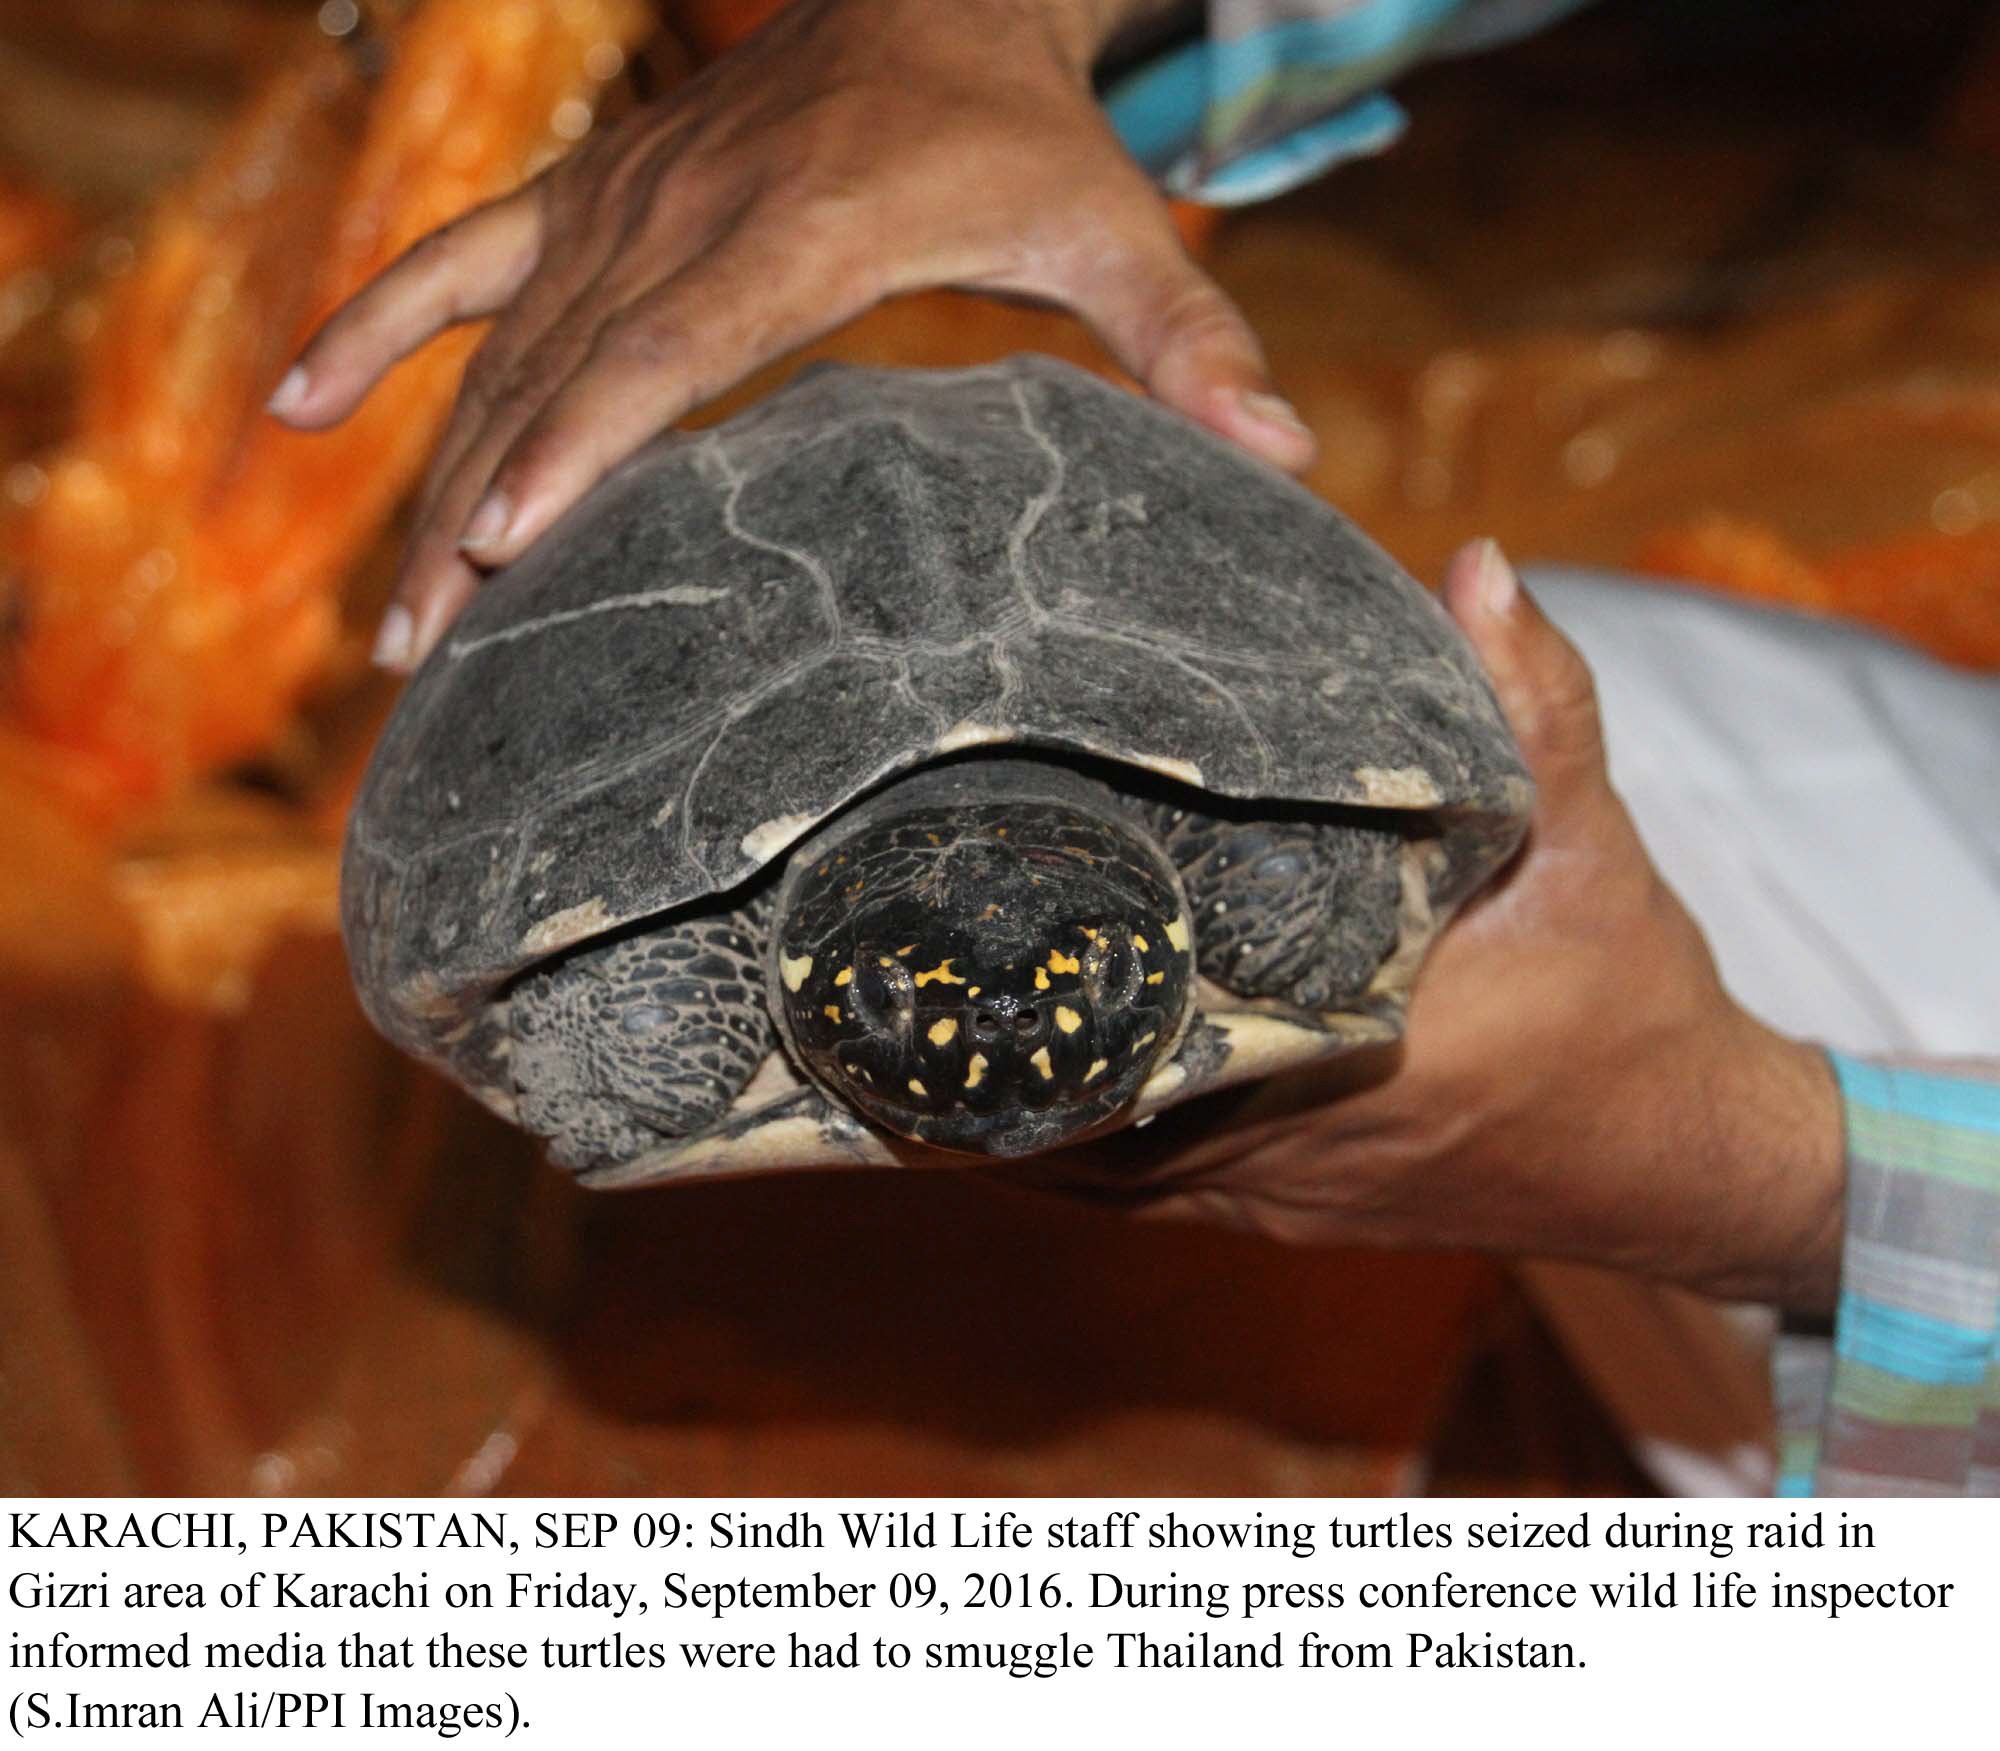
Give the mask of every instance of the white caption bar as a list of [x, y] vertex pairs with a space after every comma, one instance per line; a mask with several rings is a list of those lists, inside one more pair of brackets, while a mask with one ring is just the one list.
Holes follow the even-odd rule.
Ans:
[[1428, 1745], [1458, 1731], [1475, 1743], [1680, 1745], [1822, 1730], [1843, 1745], [1980, 1708], [1994, 1636], [2000, 1513], [1992, 1504], [1241, 1501], [689, 1501], [446, 1505], [418, 1501], [14, 1502], [6, 1506], [5, 1721], [15, 1739], [167, 1745], [305, 1732], [574, 1743], [767, 1742], [1018, 1744], [1027, 1733], [1077, 1745], [1112, 1735], [1180, 1745], [1302, 1732], [1320, 1743], [1374, 1733]]

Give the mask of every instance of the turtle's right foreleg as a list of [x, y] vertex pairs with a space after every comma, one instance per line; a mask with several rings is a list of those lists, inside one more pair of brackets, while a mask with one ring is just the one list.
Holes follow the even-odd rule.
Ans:
[[776, 1043], [764, 990], [763, 960], [770, 906], [764, 899], [741, 911], [662, 926], [584, 948], [525, 977], [509, 995], [512, 1068], [522, 1122], [546, 1139], [555, 1160], [578, 1171], [620, 1163], [666, 1140], [694, 1135], [722, 1116]]
[[1279, 819], [1248, 821], [1217, 818], [1169, 803], [1144, 804], [1183, 880], [1193, 915], [1200, 971], [1242, 997], [1274, 997], [1310, 1010], [1333, 1011], [1361, 997], [1399, 937], [1402, 838], [1389, 828], [1343, 820]]

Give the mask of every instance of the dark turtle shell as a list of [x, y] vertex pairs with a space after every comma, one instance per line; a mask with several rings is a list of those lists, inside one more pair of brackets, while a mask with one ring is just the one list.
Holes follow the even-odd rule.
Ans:
[[832, 814], [895, 773], [982, 745], [1057, 751], [1142, 768], [1200, 792], [1415, 812], [1429, 822], [1428, 912], [1440, 919], [1514, 844], [1531, 797], [1526, 772], [1475, 659], [1437, 603], [1353, 525], [1298, 485], [1171, 412], [1067, 365], [1027, 356], [989, 367], [943, 373], [819, 366], [726, 426], [662, 439], [613, 474], [519, 562], [484, 588], [412, 680], [373, 757], [350, 825], [343, 878], [344, 933], [363, 1004], [393, 1040], [439, 1062], [504, 1112], [513, 1100], [486, 1015], [487, 1000], [528, 964], [619, 926], [733, 890]]

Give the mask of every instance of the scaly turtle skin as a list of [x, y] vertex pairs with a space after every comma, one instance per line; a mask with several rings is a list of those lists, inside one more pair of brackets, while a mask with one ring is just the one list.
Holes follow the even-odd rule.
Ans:
[[1472, 654], [1437, 605], [1348, 523], [1296, 485], [1166, 411], [1051, 360], [1024, 358], [975, 371], [924, 373], [821, 367], [725, 427], [662, 440], [616, 473], [472, 604], [414, 679], [378, 745], [349, 829], [343, 925], [362, 1001], [380, 1028], [543, 1137], [589, 1184], [623, 1185], [700, 1173], [1042, 1151], [1202, 1092], [1396, 1035], [1412, 978], [1436, 929], [1518, 841], [1532, 793]]

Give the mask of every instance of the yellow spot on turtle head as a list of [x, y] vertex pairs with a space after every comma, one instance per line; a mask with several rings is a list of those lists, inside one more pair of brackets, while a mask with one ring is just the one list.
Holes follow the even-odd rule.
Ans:
[[1093, 1061], [1086, 1073], [1085, 1081], [1093, 1079], [1108, 1069], [1108, 1060], [1100, 1058]]
[[940, 836], [933, 832], [927, 832], [925, 836], [928, 842], [934, 847], [941, 846], [942, 842]]
[[831, 1020], [838, 1022], [842, 1019], [842, 1011], [837, 1005], [829, 1004], [824, 1006], [823, 1013]]
[[1047, 990], [1052, 987], [1046, 970], [1038, 966], [1035, 972], [1035, 985], [1038, 990]]
[[1051, 949], [1047, 964], [1051, 973], [1080, 973], [1080, 960], [1076, 956], [1065, 955], [1060, 949]]
[[1029, 1060], [1045, 1079], [1052, 1079], [1054, 1074], [1049, 1049], [1046, 1045], [1037, 1049]]
[[948, 1017], [935, 1022], [928, 1031], [928, 1037], [933, 1044], [942, 1046], [948, 1043], [957, 1033], [957, 1021]]
[[1142, 935], [1135, 932], [1132, 939], [1135, 948], [1142, 953], [1148, 952], [1150, 946], [1148, 940]]
[[1134, 1041], [1131, 1049], [1135, 1052], [1154, 1041], [1157, 1036], [1156, 1032], [1150, 1031]]
[[909, 955], [917, 944], [912, 943], [896, 950], [896, 953], [899, 958]]
[[893, 966], [893, 961], [891, 957], [882, 955], [878, 955], [878, 964], [885, 968]]
[[968, 987], [967, 995], [974, 998], [980, 994], [981, 987], [975, 986]]
[[933, 981], [941, 982], [952, 985], [963, 985], [966, 981], [951, 971], [953, 962], [952, 958], [946, 958], [936, 968], [916, 974], [915, 983], [919, 988]]
[[1055, 1012], [1055, 1020], [1061, 1031], [1067, 1034], [1076, 1032], [1082, 1026], [1082, 1018], [1075, 1010], [1066, 1005], [1059, 1005]]
[[1177, 918], [1166, 925], [1165, 933], [1171, 945], [1180, 952], [1186, 952], [1189, 940], [1186, 918]]
[[920, 1079], [912, 1077], [908, 1083], [909, 1090], [920, 1097], [927, 1097], [927, 1090], [924, 1084]]
[[782, 979], [787, 989], [795, 993], [799, 991], [814, 966], [813, 957], [809, 955], [794, 957], [781, 954], [780, 967]]
[[1090, 941], [1094, 943], [1099, 940], [1099, 934], [1097, 930], [1088, 926], [1080, 926], [1082, 934]]
[[1157, 970], [1147, 975], [1146, 983], [1153, 985], [1162, 983], [1165, 975], [1163, 970]]
[[978, 1086], [983, 1077], [988, 1061], [983, 1054], [974, 1053], [969, 1061], [964, 1086], [969, 1089]]
[[850, 966], [842, 969], [836, 976], [834, 981], [835, 987], [843, 987], [851, 983], [853, 976], [853, 968]]
[[995, 836], [999, 838], [1005, 838], [1008, 832], [1007, 828], [1003, 826], [996, 829]]

